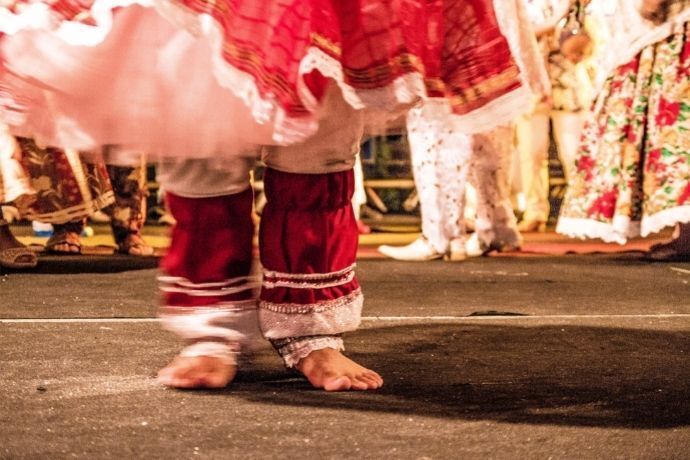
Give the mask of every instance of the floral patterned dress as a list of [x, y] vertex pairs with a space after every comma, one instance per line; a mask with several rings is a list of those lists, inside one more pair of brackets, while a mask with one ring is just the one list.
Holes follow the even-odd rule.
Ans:
[[644, 49], [628, 63], [618, 67], [606, 83], [595, 103], [584, 133], [576, 162], [576, 173], [566, 195], [557, 231], [570, 236], [584, 238], [600, 238], [608, 242], [624, 243], [629, 237], [645, 236], [676, 224], [690, 222], [690, 27], [687, 22], [678, 33]]
[[80, 220], [109, 205], [114, 202], [114, 193], [105, 164], [101, 161], [95, 163], [85, 163], [77, 151], [52, 148], [41, 148], [33, 140], [26, 138], [17, 138], [21, 151], [21, 162], [36, 193], [36, 201], [26, 213], [26, 217], [43, 222], [61, 224]]

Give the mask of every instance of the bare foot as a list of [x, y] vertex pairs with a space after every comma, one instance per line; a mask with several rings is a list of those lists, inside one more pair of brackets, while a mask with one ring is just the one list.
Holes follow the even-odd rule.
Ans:
[[236, 375], [237, 369], [235, 365], [228, 364], [228, 362], [220, 358], [204, 356], [192, 357], [186, 357], [178, 356], [166, 367], [159, 371], [158, 376], [158, 381], [162, 384], [169, 387], [185, 389], [203, 389], [222, 388], [228, 385]]
[[325, 348], [312, 352], [295, 366], [310, 382], [315, 388], [322, 388], [327, 391], [366, 390], [379, 389], [383, 384], [383, 380], [379, 374], [362, 366], [351, 360], [338, 351], [330, 348]]

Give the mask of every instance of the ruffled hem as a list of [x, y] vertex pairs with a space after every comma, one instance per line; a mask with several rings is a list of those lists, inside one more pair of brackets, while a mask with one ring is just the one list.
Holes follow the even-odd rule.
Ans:
[[[308, 87], [303, 77], [314, 70], [333, 80], [341, 90], [345, 99], [353, 108], [366, 110], [367, 125], [379, 125], [398, 116], [411, 106], [428, 97], [424, 78], [421, 73], [411, 70], [395, 78], [391, 83], [376, 89], [358, 89], [346, 83], [342, 64], [319, 48], [309, 47], [300, 62], [297, 92], [301, 103], [310, 113], [292, 114], [285, 110], [276, 96], [262, 95], [254, 77], [232, 65], [223, 58], [224, 36], [220, 24], [210, 15], [197, 13], [180, 4], [162, 0], [96, 0], [89, 11], [91, 23], [87, 24], [61, 19], [59, 14], [43, 3], [31, 4], [21, 12], [12, 14], [4, 9], [0, 18], [0, 31], [12, 35], [24, 30], [51, 30], [56, 37], [69, 45], [96, 46], [105, 40], [113, 25], [113, 9], [137, 5], [154, 10], [162, 17], [207, 41], [212, 53], [210, 66], [217, 83], [241, 101], [258, 124], [267, 127], [269, 132], [253, 132], [248, 140], [238, 139], [236, 150], [249, 151], [253, 145], [266, 144], [288, 145], [301, 142], [315, 133], [318, 127], [318, 100]], [[445, 106], [444, 112], [453, 118], [457, 131], [468, 133], [482, 132], [510, 121], [527, 110], [531, 100], [531, 92], [524, 85], [464, 114], [454, 114], [449, 99], [439, 99], [438, 103]], [[19, 127], [14, 130], [16, 134], [36, 136], [57, 145], [66, 144], [64, 133], [28, 132], [26, 128]], [[100, 137], [71, 132], [67, 134], [71, 142], [81, 142], [78, 148], [88, 148], [84, 143], [99, 143]], [[213, 149], [212, 157], [219, 149], [199, 148], [199, 152]], [[150, 150], [150, 145], [132, 146]], [[210, 156], [196, 152], [195, 156]]]
[[631, 221], [628, 217], [618, 216], [610, 223], [603, 222], [590, 219], [560, 217], [558, 223], [556, 232], [572, 238], [587, 239], [600, 239], [609, 243], [625, 244], [628, 239], [640, 236], [645, 237], [659, 232], [668, 227], [672, 227], [678, 224], [690, 223], [690, 205], [685, 205], [664, 210], [650, 216], [646, 216], [640, 221]]
[[632, 222], [628, 217], [618, 216], [610, 223], [603, 222], [591, 219], [559, 217], [556, 232], [572, 238], [587, 239], [600, 239], [608, 243], [617, 243], [622, 245], [626, 243], [627, 239], [639, 236], [640, 232], [639, 222]]
[[653, 233], [657, 233], [667, 227], [671, 227], [677, 224], [683, 224], [690, 223], [690, 205], [685, 205], [664, 210], [650, 216], [643, 218], [641, 225], [641, 236], [645, 237]]

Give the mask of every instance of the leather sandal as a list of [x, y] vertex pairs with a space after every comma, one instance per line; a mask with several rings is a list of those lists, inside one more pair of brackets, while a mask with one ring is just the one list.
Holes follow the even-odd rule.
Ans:
[[38, 260], [37, 256], [34, 252], [18, 241], [10, 231], [8, 222], [0, 218], [0, 241], [4, 240], [9, 247], [0, 250], [0, 266], [12, 269], [24, 269], [36, 267]]
[[[46, 243], [45, 250], [48, 253], [55, 254], [72, 255], [81, 253], [81, 233], [83, 229], [83, 222], [72, 222], [64, 224], [53, 224], [53, 234]], [[67, 246], [68, 250], [56, 249], [56, 247], [62, 245]]]
[[143, 239], [139, 233], [128, 233], [121, 241], [117, 241], [117, 253], [134, 256], [150, 256], [154, 255], [154, 248], [147, 244]]

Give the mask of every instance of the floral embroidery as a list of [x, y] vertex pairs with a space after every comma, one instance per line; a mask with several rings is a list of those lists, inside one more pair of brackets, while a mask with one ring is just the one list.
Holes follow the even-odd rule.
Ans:
[[690, 200], [690, 27], [686, 23], [685, 30], [643, 50], [630, 62], [616, 69], [600, 94], [584, 131], [577, 161], [577, 171], [569, 187], [562, 209], [558, 231], [574, 236], [585, 237], [599, 237], [609, 241], [623, 242], [626, 238], [639, 233], [645, 235], [688, 219]]

